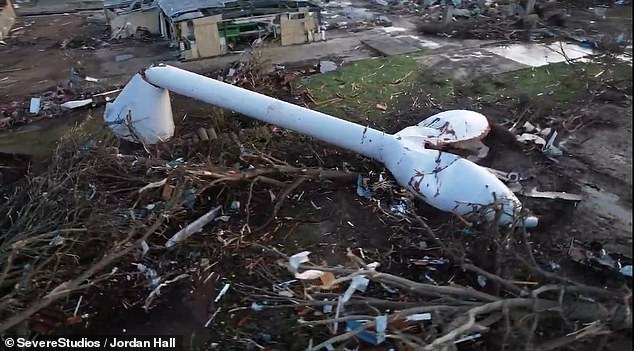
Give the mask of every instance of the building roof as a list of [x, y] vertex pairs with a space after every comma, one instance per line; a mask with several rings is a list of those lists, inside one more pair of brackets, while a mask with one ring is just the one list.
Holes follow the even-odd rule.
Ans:
[[136, 0], [104, 0], [104, 8], [121, 8], [128, 7], [131, 3], [135, 1]]
[[238, 3], [234, 0], [157, 0], [157, 4], [168, 17], [176, 17], [182, 14], [190, 12], [198, 11], [202, 9], [224, 8], [227, 3]]
[[[277, 9], [281, 12], [302, 7], [316, 7], [316, 5], [309, 2], [309, 0], [156, 0], [157, 4], [166, 15], [174, 20], [180, 20], [185, 18], [190, 19], [194, 13], [198, 13], [193, 17], [200, 17], [211, 14], [221, 14], [229, 10], [239, 10], [247, 14], [256, 9]], [[181, 16], [184, 14], [191, 14], [187, 16]]]

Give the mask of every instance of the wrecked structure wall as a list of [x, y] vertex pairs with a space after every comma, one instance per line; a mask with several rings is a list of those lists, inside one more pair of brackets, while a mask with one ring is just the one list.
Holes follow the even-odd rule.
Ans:
[[156, 6], [154, 8], [138, 10], [119, 14], [112, 10], [107, 9], [105, 10], [108, 21], [113, 37], [118, 37], [125, 38], [134, 35], [138, 28], [144, 28], [153, 34], [161, 34], [159, 10]]
[[314, 41], [314, 36], [317, 31], [318, 25], [317, 20], [312, 13], [308, 12], [308, 9], [297, 13], [286, 13], [280, 15], [281, 39], [281, 43], [283, 46], [306, 43]]
[[0, 40], [6, 39], [9, 33], [15, 22], [16, 14], [12, 2], [9, 0], [0, 1], [0, 7], [1, 5], [0, 14]]
[[191, 21], [184, 21], [179, 23], [180, 33], [180, 40], [186, 43], [181, 48], [184, 59], [189, 60], [208, 57], [213, 57], [223, 55], [227, 53], [227, 48], [225, 38], [221, 37], [218, 28], [218, 23], [222, 21], [221, 15], [198, 18]]
[[218, 23], [221, 19], [222, 16], [218, 15], [193, 20], [194, 28], [194, 35], [196, 39], [196, 45], [199, 57], [210, 57], [222, 55], [226, 53], [226, 43], [224, 46], [223, 44], [224, 38], [221, 38], [218, 29]]

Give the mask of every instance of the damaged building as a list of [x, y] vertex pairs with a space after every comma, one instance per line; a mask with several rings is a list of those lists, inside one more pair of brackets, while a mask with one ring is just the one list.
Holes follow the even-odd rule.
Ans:
[[308, 1], [270, 0], [138, 0], [134, 1], [124, 0], [104, 0], [106, 16], [114, 38], [135, 37], [140, 31], [163, 37], [170, 42], [170, 46], [179, 48], [183, 60], [191, 60], [223, 55], [247, 45], [258, 39], [270, 38], [279, 39], [282, 46], [307, 43], [323, 39], [320, 23], [320, 7]]
[[12, 2], [9, 0], [0, 0], [0, 40], [5, 40], [8, 36], [12, 27], [15, 23], [16, 14]]

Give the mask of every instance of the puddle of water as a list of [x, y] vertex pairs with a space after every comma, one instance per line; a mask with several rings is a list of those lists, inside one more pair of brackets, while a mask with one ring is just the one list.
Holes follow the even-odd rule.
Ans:
[[570, 60], [575, 60], [589, 56], [593, 54], [593, 50], [584, 48], [574, 44], [556, 42], [549, 45], [533, 44], [517, 44], [506, 46], [501, 46], [490, 48], [485, 48], [486, 51], [525, 65], [533, 67], [539, 67], [554, 63], [566, 62], [566, 55]]
[[381, 29], [387, 33], [390, 34], [388, 33], [403, 32], [408, 30], [406, 28], [398, 27], [382, 27]]
[[632, 213], [631, 209], [626, 208], [619, 203], [620, 199], [618, 195], [604, 191], [597, 190], [588, 186], [584, 186], [583, 189], [587, 197], [586, 204], [591, 207], [598, 213], [607, 217], [613, 217], [625, 223], [626, 225], [631, 226], [632, 222]]
[[[13, 154], [28, 155], [37, 159], [49, 156], [54, 150], [58, 141], [72, 128], [85, 119], [88, 114], [86, 110], [71, 115], [49, 120], [43, 120], [10, 132], [0, 133], [0, 153]], [[87, 120], [83, 125], [83, 131], [90, 133], [97, 132], [103, 129], [103, 122], [101, 118], [103, 111], [102, 109], [97, 109], [92, 111], [92, 117]]]
[[403, 38], [411, 39], [417, 42], [420, 47], [429, 49], [433, 49], [441, 47], [442, 45], [434, 41], [428, 40], [415, 35], [399, 35], [394, 37], [398, 39]]

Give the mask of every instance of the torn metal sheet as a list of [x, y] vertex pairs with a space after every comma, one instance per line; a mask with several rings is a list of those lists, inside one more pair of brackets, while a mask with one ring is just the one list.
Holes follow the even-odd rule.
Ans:
[[[234, 111], [270, 124], [302, 133], [384, 163], [400, 184], [430, 205], [440, 210], [455, 213], [463, 216], [484, 215], [486, 220], [498, 218], [501, 224], [522, 223], [516, 218], [522, 207], [521, 203], [510, 189], [492, 173], [465, 158], [445, 151], [426, 148], [426, 144], [457, 146], [461, 143], [482, 139], [490, 129], [487, 118], [477, 112], [462, 110], [446, 111], [393, 135], [282, 101], [197, 74], [166, 65], [157, 65], [149, 68], [134, 76], [114, 102], [107, 104], [104, 118], [115, 134], [128, 140], [149, 143], [156, 143], [172, 136], [174, 128], [168, 90], [204, 102]], [[522, 224], [528, 226], [537, 226], [537, 218], [531, 217]], [[495, 217], [499, 209], [502, 216]]]
[[542, 192], [537, 190], [534, 188], [527, 191], [521, 191], [520, 194], [524, 196], [536, 198], [555, 199], [560, 199], [570, 201], [579, 201], [584, 200], [582, 196], [576, 194], [572, 194], [564, 192]]

